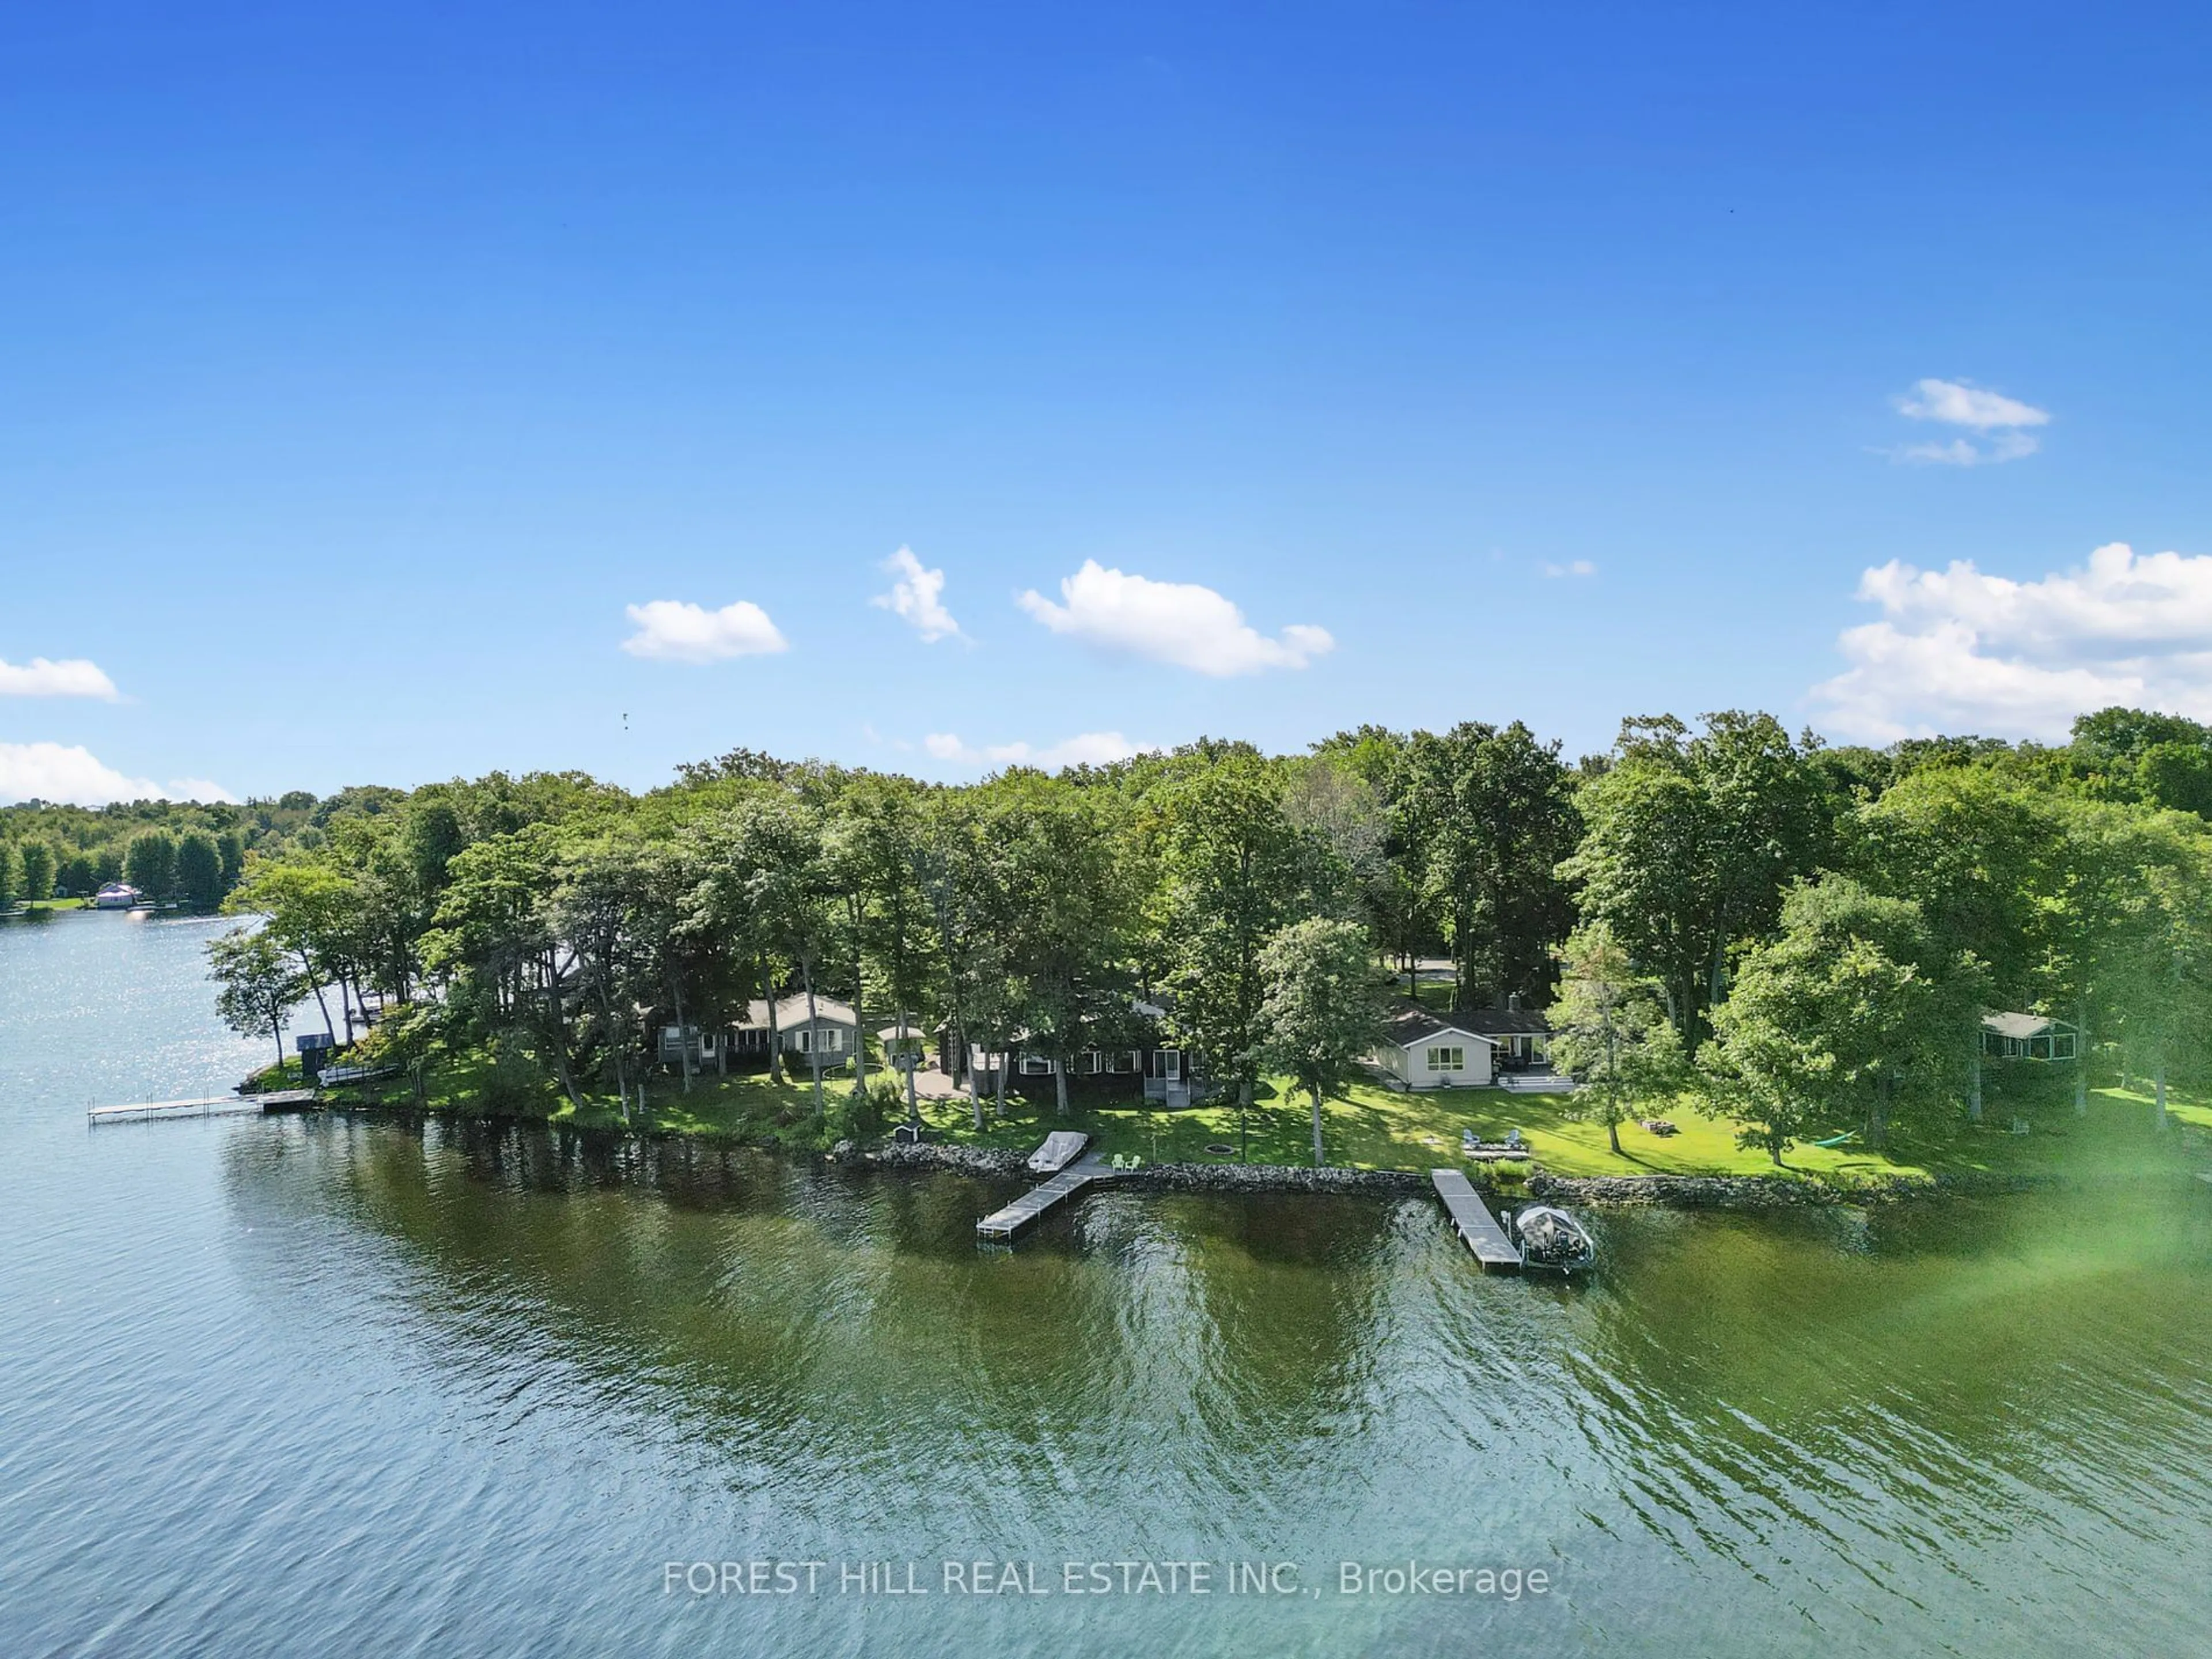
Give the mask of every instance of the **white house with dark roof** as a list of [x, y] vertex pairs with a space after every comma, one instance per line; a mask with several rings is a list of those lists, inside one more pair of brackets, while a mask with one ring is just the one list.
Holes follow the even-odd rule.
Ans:
[[1392, 1012], [1372, 1060], [1399, 1086], [1409, 1089], [1490, 1086], [1503, 1073], [1537, 1065], [1544, 1057], [1550, 1029], [1542, 1015], [1516, 1008], [1462, 1010], [1441, 1014], [1415, 1004], [1404, 1002]]
[[1472, 1030], [1455, 1015], [1446, 1017], [1412, 1003], [1395, 1008], [1386, 1023], [1382, 1039], [1372, 1058], [1401, 1087], [1414, 1089], [1488, 1085], [1494, 1079], [1494, 1043], [1490, 1037]]

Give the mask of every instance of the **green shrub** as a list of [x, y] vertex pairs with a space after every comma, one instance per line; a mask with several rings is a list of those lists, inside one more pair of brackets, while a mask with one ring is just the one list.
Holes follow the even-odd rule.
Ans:
[[481, 1105], [484, 1109], [502, 1112], [532, 1112], [545, 1110], [556, 1081], [529, 1047], [526, 1035], [516, 1030], [504, 1030], [495, 1034], [490, 1047], [490, 1063], [485, 1073]]
[[356, 1042], [350, 1057], [353, 1063], [372, 1067], [392, 1066], [407, 1067], [431, 1059], [443, 1046], [435, 1010], [422, 1003], [408, 1003], [387, 1011], [376, 1024]]
[[856, 1100], [849, 1091], [842, 1091], [831, 1100], [828, 1112], [830, 1142], [846, 1139], [866, 1140], [881, 1136], [888, 1122], [904, 1113], [903, 1097], [895, 1079], [882, 1079], [871, 1085], [864, 1097]]

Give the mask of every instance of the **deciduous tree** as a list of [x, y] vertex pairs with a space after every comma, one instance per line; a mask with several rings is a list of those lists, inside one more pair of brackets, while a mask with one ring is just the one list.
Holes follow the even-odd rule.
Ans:
[[1858, 1121], [1867, 1145], [1885, 1147], [1891, 1124], [1900, 1118], [1933, 1119], [1958, 1097], [1972, 1028], [1964, 1014], [1979, 1005], [1982, 976], [1972, 957], [1949, 956], [1934, 941], [1916, 903], [1874, 895], [1850, 878], [1832, 875], [1795, 887], [1784, 902], [1778, 937], [1753, 949], [1743, 961], [1729, 998], [1715, 1012], [1716, 1042], [1710, 1070], [1747, 1121], [1742, 1143], [1765, 1148], [1776, 1161], [1808, 1124]]
[[1583, 924], [1565, 946], [1559, 993], [1550, 1011], [1550, 1060], [1574, 1078], [1578, 1086], [1569, 1100], [1577, 1115], [1604, 1124], [1613, 1154], [1622, 1154], [1618, 1129], [1641, 1100], [1663, 1100], [1684, 1085], [1686, 1073], [1679, 1041], [1666, 1018], [1656, 981], [1637, 972], [1626, 950], [1602, 921]]
[[268, 1033], [275, 1042], [279, 1066], [285, 1059], [282, 1039], [288, 1013], [305, 994], [305, 984], [292, 957], [264, 931], [239, 927], [209, 942], [206, 950], [211, 976], [218, 985], [217, 1011], [228, 1027], [247, 1037]]
[[1374, 963], [1368, 938], [1356, 923], [1314, 917], [1286, 927], [1267, 945], [1261, 958], [1266, 989], [1261, 1012], [1262, 1063], [1288, 1074], [1310, 1096], [1314, 1164], [1324, 1164], [1323, 1103], [1326, 1097], [1342, 1089], [1356, 1075], [1360, 1060], [1373, 1050], [1381, 1032], [1387, 995], [1384, 978]]
[[41, 839], [25, 842], [21, 850], [20, 860], [21, 896], [27, 903], [43, 903], [53, 896], [57, 860], [52, 847]]

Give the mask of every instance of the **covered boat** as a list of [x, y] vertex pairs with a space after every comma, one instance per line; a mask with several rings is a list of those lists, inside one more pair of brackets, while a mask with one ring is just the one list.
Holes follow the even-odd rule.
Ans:
[[1522, 1208], [1514, 1218], [1515, 1231], [1526, 1266], [1570, 1272], [1591, 1266], [1595, 1260], [1595, 1243], [1583, 1225], [1567, 1212], [1550, 1206], [1533, 1205]]
[[1037, 1175], [1054, 1174], [1074, 1161], [1088, 1145], [1089, 1136], [1078, 1131], [1054, 1132], [1027, 1161], [1028, 1169]]

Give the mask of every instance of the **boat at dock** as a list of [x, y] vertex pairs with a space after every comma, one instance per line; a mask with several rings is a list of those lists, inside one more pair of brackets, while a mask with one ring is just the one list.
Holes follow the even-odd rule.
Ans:
[[1525, 1267], [1568, 1273], [1588, 1268], [1595, 1261], [1595, 1243], [1583, 1225], [1567, 1211], [1547, 1205], [1529, 1205], [1511, 1217], [1510, 1225]]
[[1034, 1174], [1050, 1175], [1060, 1171], [1078, 1158], [1088, 1145], [1090, 1137], [1080, 1132], [1061, 1131], [1050, 1133], [1042, 1146], [1027, 1159], [1027, 1168]]

